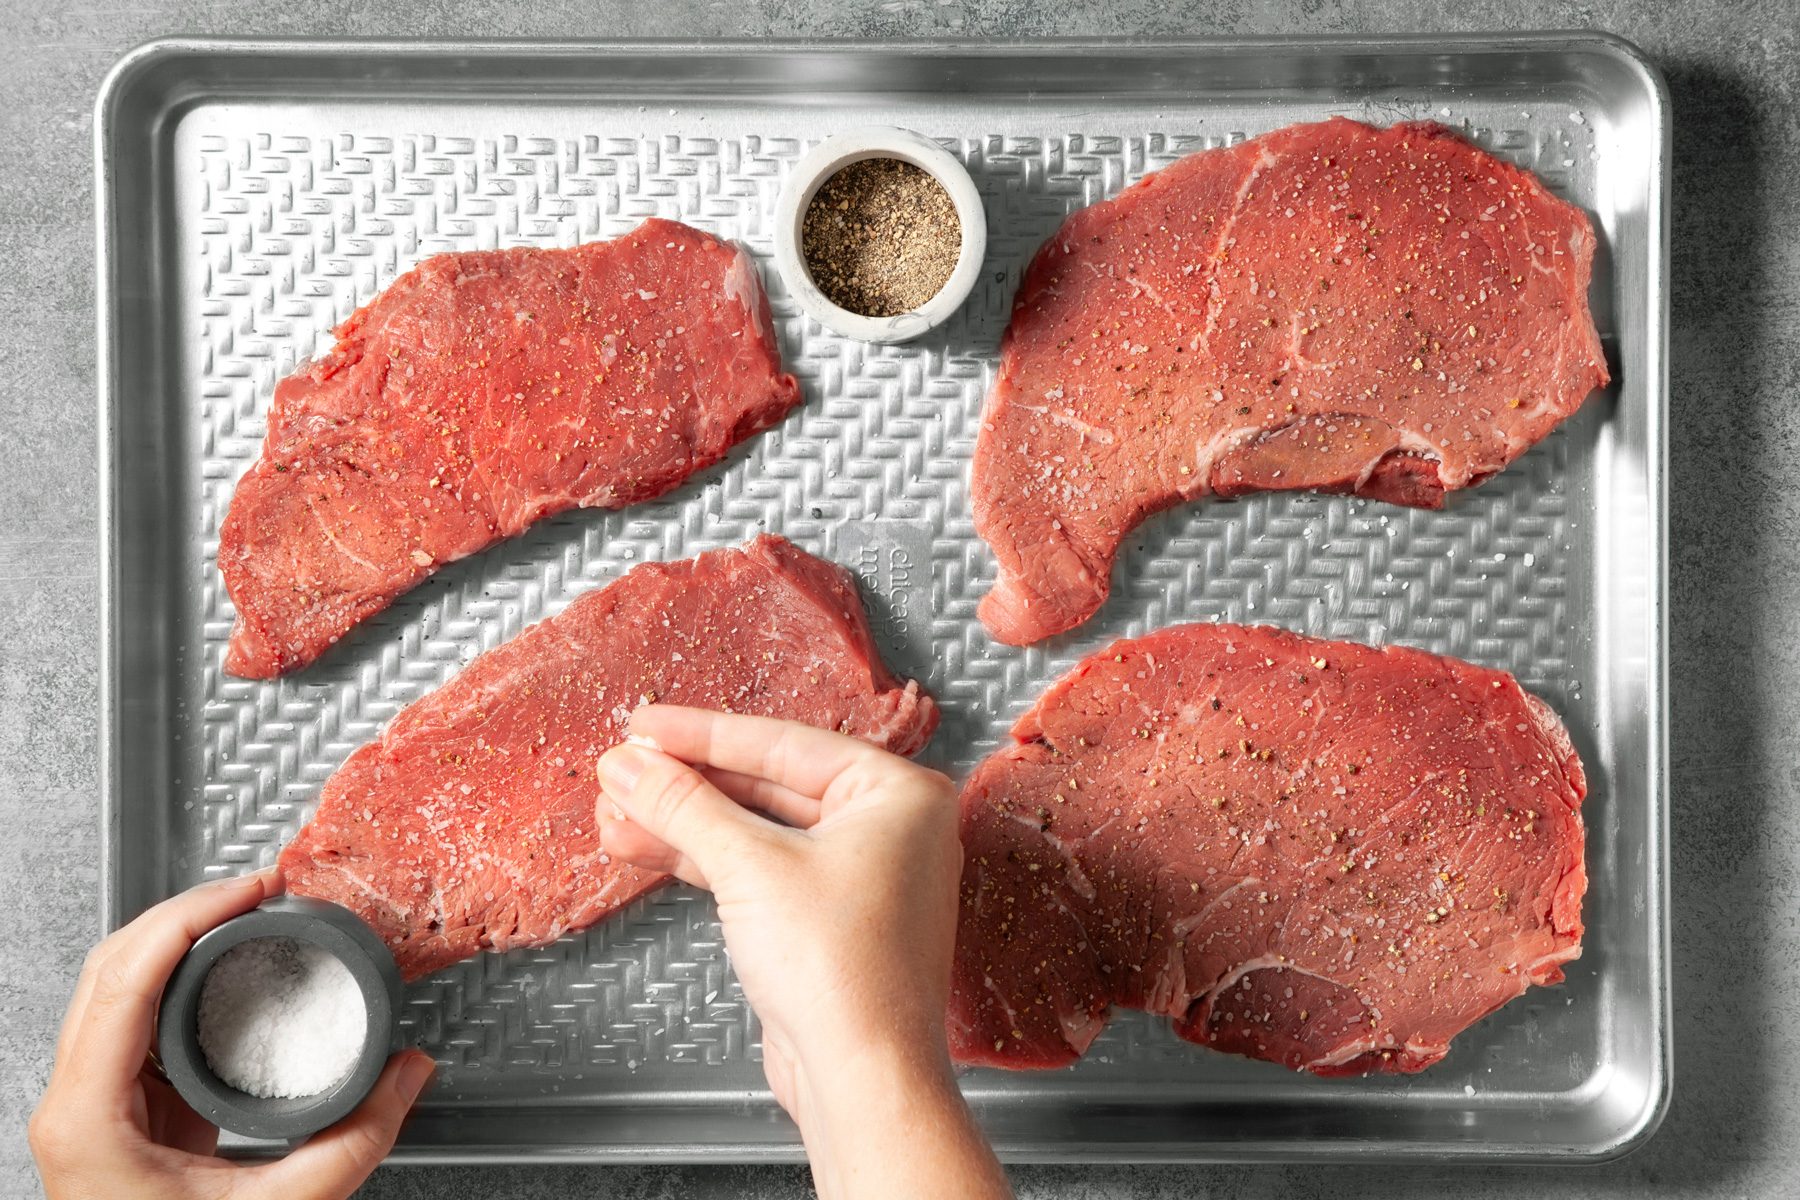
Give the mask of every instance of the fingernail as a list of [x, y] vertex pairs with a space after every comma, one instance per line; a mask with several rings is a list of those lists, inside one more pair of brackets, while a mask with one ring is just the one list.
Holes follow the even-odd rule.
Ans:
[[247, 874], [228, 877], [213, 882], [212, 886], [222, 891], [248, 890], [253, 887], [259, 889], [263, 888], [268, 874], [272, 867]]
[[607, 752], [599, 761], [599, 773], [602, 784], [628, 793], [635, 785], [645, 766], [645, 753], [635, 746], [623, 744]]
[[414, 1051], [401, 1066], [396, 1081], [395, 1087], [400, 1096], [409, 1104], [415, 1101], [435, 1072], [437, 1062], [428, 1055]]

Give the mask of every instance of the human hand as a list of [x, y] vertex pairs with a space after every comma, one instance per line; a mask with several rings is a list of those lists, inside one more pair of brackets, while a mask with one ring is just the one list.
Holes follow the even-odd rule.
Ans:
[[600, 760], [602, 789], [626, 820], [601, 805], [601, 840], [606, 851], [641, 867], [668, 872], [714, 893], [734, 967], [763, 1028], [765, 1064], [776, 1099], [798, 1118], [795, 1069], [839, 1064], [876, 1051], [947, 1062], [943, 1025], [953, 948], [960, 860], [954, 791], [946, 777], [848, 737], [796, 723], [667, 706], [645, 706], [633, 713], [630, 730], [662, 751], [627, 742]]
[[627, 742], [601, 757], [600, 839], [606, 852], [644, 868], [666, 872], [714, 892], [728, 950], [748, 1000], [762, 1021], [764, 1064], [772, 1092], [801, 1128], [821, 1196], [914, 1195], [1004, 1196], [1011, 1193], [964, 1105], [950, 1069], [944, 1025], [956, 925], [961, 856], [954, 789], [945, 776], [848, 737], [797, 723], [667, 706], [645, 706], [632, 714], [630, 732], [661, 749]]
[[219, 1131], [186, 1105], [148, 1061], [162, 987], [198, 936], [280, 891], [279, 877], [271, 870], [203, 885], [161, 903], [100, 943], [87, 958], [61, 1031], [49, 1084], [30, 1121], [29, 1140], [49, 1200], [341, 1200], [352, 1193], [388, 1152], [407, 1112], [435, 1068], [431, 1058], [415, 1050], [394, 1056], [360, 1108], [277, 1162], [251, 1166], [235, 1164], [214, 1156]]

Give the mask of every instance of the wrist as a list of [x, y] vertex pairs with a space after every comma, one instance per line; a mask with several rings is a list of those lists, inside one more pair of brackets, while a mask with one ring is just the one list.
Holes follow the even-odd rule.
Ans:
[[942, 1034], [935, 1036], [894, 1036], [863, 1041], [851, 1046], [816, 1045], [802, 1050], [796, 1060], [798, 1107], [795, 1118], [808, 1142], [844, 1127], [867, 1128], [873, 1123], [905, 1119], [916, 1120], [951, 1103], [961, 1108], [961, 1100]]
[[794, 1118], [802, 1134], [820, 1199], [925, 1194], [896, 1184], [920, 1164], [912, 1161], [928, 1147], [940, 1147], [963, 1140], [969, 1119], [941, 1036], [936, 1039], [894, 1038], [868, 1042], [833, 1054], [818, 1046], [796, 1064]]

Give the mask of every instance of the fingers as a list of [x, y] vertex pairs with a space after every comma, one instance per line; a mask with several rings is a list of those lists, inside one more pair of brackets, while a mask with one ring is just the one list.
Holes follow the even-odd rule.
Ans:
[[283, 1159], [245, 1172], [255, 1182], [249, 1193], [292, 1200], [340, 1200], [351, 1195], [388, 1154], [409, 1111], [435, 1071], [433, 1058], [414, 1049], [393, 1056], [363, 1103], [347, 1117], [318, 1134]]
[[627, 742], [610, 750], [599, 761], [599, 778], [605, 795], [601, 804], [612, 803], [646, 834], [674, 849], [674, 860], [664, 868], [690, 884], [710, 888], [709, 879], [738, 859], [751, 842], [775, 829], [727, 797], [692, 768], [660, 751]]
[[[819, 821], [821, 803], [761, 778], [710, 768], [702, 768], [699, 774], [733, 801], [748, 808], [765, 813], [791, 827], [809, 828]], [[680, 861], [679, 852], [626, 817], [605, 811], [613, 807], [609, 801], [602, 801], [600, 817], [600, 839], [603, 850], [609, 855], [642, 869], [675, 874]]]
[[629, 721], [632, 735], [649, 738], [675, 758], [764, 779], [807, 797], [820, 798], [835, 778], [857, 764], [871, 760], [906, 761], [853, 738], [789, 721], [665, 705], [648, 705], [634, 711]]
[[150, 1140], [159, 1145], [197, 1156], [210, 1157], [216, 1153], [219, 1130], [192, 1109], [167, 1082], [152, 1075], [147, 1069], [140, 1076], [140, 1085], [144, 1090]]
[[157, 1005], [164, 985], [184, 954], [201, 935], [225, 921], [252, 909], [281, 887], [272, 869], [195, 887], [152, 908], [102, 942], [89, 954], [59, 1040], [58, 1062], [73, 1078], [110, 1087], [126, 1086], [136, 1078], [150, 1046]]
[[809, 828], [819, 821], [822, 803], [815, 797], [807, 796], [765, 778], [714, 767], [701, 767], [701, 774], [724, 794], [739, 804], [770, 816], [787, 825], [798, 828]]
[[[628, 818], [602, 815], [600, 825], [600, 843], [606, 854], [640, 869], [674, 875], [681, 855], [666, 843], [650, 834]], [[610, 807], [610, 802], [602, 800], [601, 808]]]

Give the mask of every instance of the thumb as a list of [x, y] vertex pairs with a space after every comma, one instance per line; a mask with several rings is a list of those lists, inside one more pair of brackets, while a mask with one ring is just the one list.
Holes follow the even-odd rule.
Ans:
[[437, 1067], [432, 1057], [414, 1049], [391, 1057], [366, 1099], [351, 1114], [314, 1136], [282, 1160], [249, 1171], [259, 1186], [249, 1192], [289, 1200], [342, 1200], [353, 1193], [389, 1153], [405, 1118]]
[[605, 796], [600, 809], [603, 819], [608, 801], [643, 832], [672, 848], [673, 860], [660, 865], [684, 881], [710, 890], [720, 871], [742, 858], [746, 843], [775, 827], [728, 798], [694, 769], [661, 751], [627, 742], [608, 751], [599, 761], [598, 773]]

